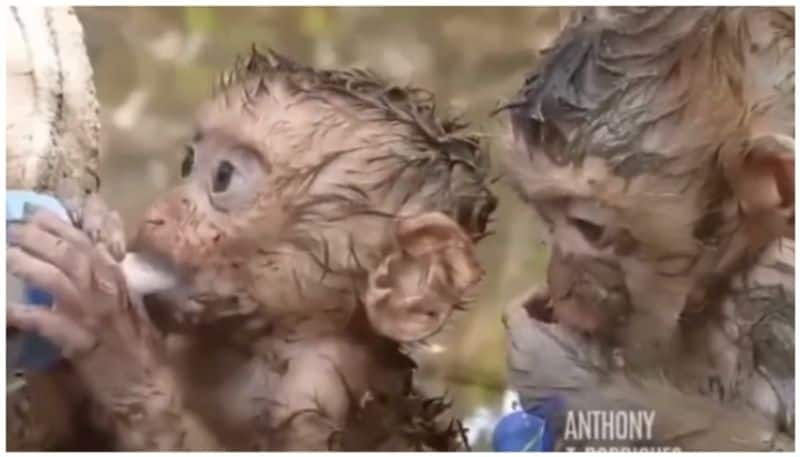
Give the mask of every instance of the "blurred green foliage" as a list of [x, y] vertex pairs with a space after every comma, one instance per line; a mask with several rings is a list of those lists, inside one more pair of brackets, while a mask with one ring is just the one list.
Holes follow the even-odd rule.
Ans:
[[219, 26], [217, 20], [217, 16], [213, 8], [209, 7], [188, 7], [184, 9], [184, 17], [186, 30], [191, 33], [202, 32], [216, 32]]
[[300, 29], [305, 36], [312, 37], [321, 37], [330, 32], [333, 24], [332, 12], [329, 8], [315, 7], [303, 8], [300, 23]]

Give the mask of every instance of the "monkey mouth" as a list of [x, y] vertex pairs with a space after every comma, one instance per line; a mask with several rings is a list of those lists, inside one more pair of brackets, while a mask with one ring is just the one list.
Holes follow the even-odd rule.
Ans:
[[210, 308], [208, 304], [192, 299], [186, 294], [181, 291], [169, 291], [149, 294], [142, 297], [142, 302], [152, 322], [164, 332], [173, 332], [178, 333], [185, 332], [209, 321], [206, 310]]
[[237, 297], [224, 296], [192, 295], [188, 287], [184, 287], [147, 294], [142, 297], [142, 303], [148, 315], [154, 323], [164, 331], [182, 332], [201, 326], [213, 325], [221, 321], [239, 316], [241, 308]]
[[142, 302], [146, 311], [152, 322], [161, 330], [165, 332], [172, 332], [177, 331], [184, 327], [185, 320], [180, 312], [178, 312], [175, 302], [163, 294], [157, 293], [152, 293], [142, 296]]
[[145, 252], [131, 252], [126, 255], [121, 264], [131, 299], [140, 302], [155, 325], [165, 331], [178, 329], [192, 322], [193, 304], [189, 299], [185, 280], [181, 276], [173, 265], [165, 258]]
[[192, 272], [182, 271], [166, 258], [144, 251], [128, 252], [120, 265], [127, 282], [130, 299], [144, 308], [154, 325], [164, 332], [185, 332], [202, 325], [210, 325], [246, 314], [253, 311], [253, 304], [242, 303], [237, 295], [223, 295], [193, 290]]
[[126, 280], [129, 293], [133, 296], [140, 297], [177, 288], [180, 282], [180, 276], [175, 268], [164, 258], [144, 252], [130, 252], [125, 256], [120, 265]]
[[554, 323], [556, 322], [554, 314], [553, 301], [548, 288], [535, 291], [525, 302], [524, 307], [530, 317], [539, 321], [547, 323]]

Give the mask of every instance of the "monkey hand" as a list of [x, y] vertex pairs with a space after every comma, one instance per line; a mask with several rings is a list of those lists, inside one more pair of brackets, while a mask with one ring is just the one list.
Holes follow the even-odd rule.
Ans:
[[9, 226], [7, 259], [9, 272], [52, 294], [54, 304], [52, 308], [37, 307], [10, 303], [7, 308], [8, 325], [39, 334], [59, 347], [65, 357], [71, 361], [91, 392], [101, 404], [112, 408], [112, 413], [129, 414], [151, 399], [145, 397], [168, 392], [174, 395], [174, 389], [154, 389], [152, 384], [171, 377], [160, 376], [165, 373], [161, 338], [143, 311], [132, 304], [128, 297], [125, 281], [121, 271], [105, 244], [95, 244], [89, 235], [47, 210], [39, 210], [30, 215], [26, 222]]
[[82, 229], [89, 237], [93, 243], [103, 245], [115, 260], [120, 261], [126, 253], [126, 239], [122, 219], [118, 212], [111, 210], [97, 193], [93, 193], [87, 196], [82, 193], [73, 180], [65, 180], [60, 183], [56, 193], [67, 211], [74, 224]]

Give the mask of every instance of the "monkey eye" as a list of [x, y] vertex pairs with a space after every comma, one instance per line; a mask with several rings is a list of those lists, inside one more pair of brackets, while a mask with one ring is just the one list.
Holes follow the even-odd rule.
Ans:
[[601, 239], [604, 233], [605, 229], [602, 225], [597, 224], [581, 218], [570, 217], [569, 220], [572, 225], [580, 232], [585, 239], [591, 242], [596, 242]]
[[190, 145], [186, 145], [184, 157], [181, 164], [181, 176], [185, 178], [191, 173], [194, 163], [194, 148]]
[[215, 172], [212, 188], [214, 193], [224, 192], [229, 187], [235, 168], [228, 160], [220, 162]]

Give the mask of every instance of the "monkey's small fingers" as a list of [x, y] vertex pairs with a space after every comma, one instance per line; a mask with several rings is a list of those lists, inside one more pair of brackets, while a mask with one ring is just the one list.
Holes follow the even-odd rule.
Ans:
[[108, 248], [109, 252], [115, 261], [120, 262], [124, 257], [126, 253], [126, 240], [122, 218], [117, 211], [112, 211], [107, 214], [104, 228], [101, 237]]
[[42, 307], [15, 304], [7, 306], [7, 325], [12, 326], [21, 330], [38, 334], [61, 348], [64, 356], [68, 358], [85, 353], [93, 348], [96, 344], [96, 338], [70, 318]]
[[51, 234], [35, 224], [14, 224], [7, 229], [8, 239], [11, 245], [22, 249], [25, 253], [52, 265], [60, 270], [75, 283], [78, 290], [87, 290], [91, 285], [91, 275], [90, 252], [56, 235]]
[[120, 261], [124, 257], [126, 249], [126, 242], [123, 222], [118, 212], [111, 210], [97, 194], [92, 194], [87, 198], [85, 206], [83, 209], [83, 229], [93, 242], [104, 244], [115, 261]]
[[73, 223], [80, 225], [82, 220], [82, 209], [84, 205], [85, 196], [82, 190], [75, 180], [69, 179], [61, 179], [56, 185], [55, 193], [65, 208]]
[[38, 258], [18, 247], [14, 246], [7, 249], [7, 262], [8, 272], [21, 279], [36, 285], [54, 296], [55, 300], [70, 314], [78, 312], [82, 297], [74, 283], [70, 280], [64, 272], [52, 264]]
[[112, 241], [105, 240], [101, 240], [95, 245], [95, 249], [96, 267], [103, 268], [109, 268], [115, 265], [121, 265], [121, 261], [125, 256], [126, 250], [125, 252], [124, 244], [116, 243]]
[[110, 211], [103, 200], [97, 194], [93, 194], [87, 197], [83, 210], [83, 222], [82, 227], [85, 232], [91, 237], [94, 242], [100, 241], [99, 237], [102, 232], [105, 225], [107, 216]]
[[64, 220], [56, 214], [46, 209], [40, 209], [33, 212], [30, 216], [28, 222], [51, 234], [63, 239], [75, 245], [81, 249], [89, 249], [91, 246], [90, 239], [70, 222]]

